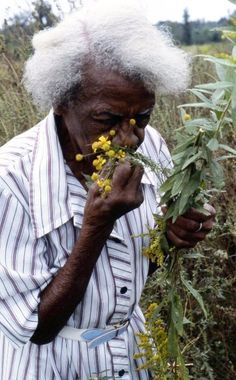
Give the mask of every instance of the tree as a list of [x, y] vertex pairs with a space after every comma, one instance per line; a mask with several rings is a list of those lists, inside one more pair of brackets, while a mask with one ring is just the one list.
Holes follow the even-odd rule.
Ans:
[[192, 41], [191, 24], [189, 21], [189, 14], [187, 8], [184, 9], [183, 20], [183, 43], [187, 45], [191, 45]]
[[54, 25], [58, 20], [58, 18], [53, 14], [51, 5], [46, 1], [44, 0], [38, 0], [33, 3], [34, 7], [34, 10], [32, 14], [34, 22], [36, 23], [38, 29], [43, 29], [46, 27], [50, 27]]

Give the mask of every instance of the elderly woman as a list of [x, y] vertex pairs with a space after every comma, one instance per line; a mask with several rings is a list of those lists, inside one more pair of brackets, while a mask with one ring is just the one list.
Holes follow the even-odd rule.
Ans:
[[[143, 361], [132, 357], [139, 351], [137, 333], [143, 331], [144, 319], [139, 306], [139, 301], [149, 270], [149, 260], [142, 255], [142, 248], [149, 243], [141, 234], [154, 225], [153, 213], [156, 209], [156, 198], [160, 184], [158, 178], [138, 165], [134, 167], [127, 161], [120, 163], [114, 171], [111, 192], [103, 198], [96, 183], [87, 189], [84, 175], [93, 173], [92, 155], [79, 162], [74, 157], [79, 153], [85, 155], [91, 152], [91, 144], [101, 135], [108, 136], [110, 129], [115, 130], [114, 143], [134, 150], [138, 149], [164, 167], [170, 166], [170, 157], [165, 143], [159, 134], [147, 124], [155, 103], [155, 93], [176, 93], [184, 89], [188, 81], [188, 60], [184, 52], [173, 46], [168, 36], [149, 23], [139, 8], [126, 0], [117, 2], [99, 2], [74, 14], [54, 28], [39, 33], [33, 38], [34, 53], [27, 63], [24, 78], [25, 84], [39, 107], [51, 108], [49, 115], [35, 127], [10, 141], [0, 149], [0, 233], [0, 373], [1, 379], [47, 380], [58, 379], [67, 380], [97, 378], [149, 379], [152, 375], [146, 370], [136, 371]], [[212, 228], [214, 208], [210, 217], [191, 210], [174, 223], [169, 223], [167, 235], [171, 243], [178, 247], [193, 247]]]

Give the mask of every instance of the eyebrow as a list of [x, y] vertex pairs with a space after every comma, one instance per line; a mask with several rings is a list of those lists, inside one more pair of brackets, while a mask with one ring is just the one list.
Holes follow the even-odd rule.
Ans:
[[[100, 116], [104, 115], [105, 117], [105, 115], [115, 117], [122, 117], [125, 115], [118, 113], [112, 111], [104, 110], [105, 111], [98, 112], [94, 115], [99, 116]], [[143, 116], [152, 112], [153, 111], [153, 107], [152, 107], [150, 108], [149, 108], [145, 110], [134, 115], [135, 116]]]

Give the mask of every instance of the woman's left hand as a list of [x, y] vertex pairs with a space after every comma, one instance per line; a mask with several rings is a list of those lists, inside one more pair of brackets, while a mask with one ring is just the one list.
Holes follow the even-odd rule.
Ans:
[[[205, 239], [206, 235], [210, 232], [214, 224], [216, 211], [212, 205], [206, 204], [204, 207], [208, 213], [208, 215], [201, 213], [197, 210], [193, 208], [189, 209], [184, 215], [178, 217], [174, 224], [171, 219], [167, 221], [167, 230], [166, 234], [168, 239], [175, 247], [180, 248], [192, 248], [199, 242]], [[165, 211], [164, 207], [163, 209], [164, 213]]]

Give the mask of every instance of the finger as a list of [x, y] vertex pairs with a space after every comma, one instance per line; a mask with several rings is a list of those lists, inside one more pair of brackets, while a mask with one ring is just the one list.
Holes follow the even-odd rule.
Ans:
[[185, 230], [190, 232], [194, 232], [198, 230], [200, 225], [200, 222], [190, 219], [187, 218], [183, 216], [179, 216], [176, 220], [174, 224], [173, 224], [171, 219], [167, 220], [167, 226], [176, 225], [177, 225], [181, 228]]
[[121, 163], [119, 163], [115, 169], [112, 178], [112, 187], [118, 187], [116, 188], [125, 187], [127, 183], [128, 182], [132, 172], [132, 170], [130, 162], [126, 160]]
[[164, 215], [165, 215], [168, 209], [166, 206], [161, 206], [161, 210], [163, 214]]
[[202, 223], [202, 229], [200, 229], [208, 234], [211, 231], [214, 226], [215, 222], [214, 217], [212, 217], [212, 218]]
[[185, 218], [194, 220], [200, 223], [205, 221], [213, 217], [215, 217], [215, 210], [213, 206], [208, 205], [206, 209], [206, 205], [204, 205], [204, 207], [206, 210], [206, 214], [205, 214], [194, 208], [191, 208], [183, 215]]
[[200, 230], [208, 233], [209, 232], [210, 232], [214, 225], [214, 219], [212, 218], [204, 222], [199, 222], [189, 219], [186, 218], [182, 216], [181, 216], [177, 218], [177, 220], [173, 224], [171, 220], [167, 220], [167, 226], [171, 227], [172, 225], [176, 225], [180, 227], [182, 229], [188, 231], [186, 232], [194, 233], [198, 231], [200, 228]]
[[204, 209], [206, 209], [213, 218], [214, 219], [215, 219], [216, 213], [216, 212], [215, 208], [211, 205], [207, 203], [205, 204], [204, 205]]
[[177, 236], [173, 231], [169, 230], [166, 234], [168, 239], [169, 239], [174, 246], [178, 248], [192, 248], [198, 243], [196, 242], [192, 242], [186, 241]]
[[139, 192], [141, 189], [141, 181], [144, 171], [144, 170], [143, 166], [139, 165], [135, 165], [133, 168], [132, 173], [127, 184], [129, 186], [130, 190], [135, 190], [133, 191]]
[[192, 231], [190, 232], [185, 229], [181, 228], [180, 226], [175, 223], [168, 226], [168, 230], [171, 231], [178, 237], [182, 240], [191, 242], [196, 243], [205, 239], [206, 235], [206, 232], [202, 230], [198, 231]]

